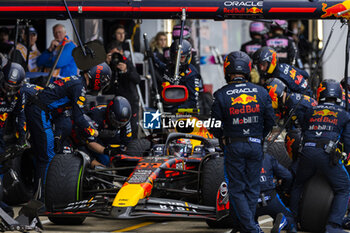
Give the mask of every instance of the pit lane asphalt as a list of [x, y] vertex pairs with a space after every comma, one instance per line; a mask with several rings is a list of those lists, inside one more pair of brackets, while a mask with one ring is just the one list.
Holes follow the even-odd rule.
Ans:
[[[187, 232], [196, 233], [229, 233], [232, 229], [210, 229], [204, 221], [161, 221], [153, 222], [155, 221], [135, 220], [113, 220], [100, 218], [88, 217], [82, 225], [74, 226], [69, 226], [55, 225], [49, 221], [47, 217], [39, 217], [44, 227], [44, 232], [134, 232], [157, 233]], [[270, 232], [272, 227], [272, 219], [268, 216], [261, 216], [259, 220], [260, 225], [265, 233]], [[16, 217], [18, 212], [18, 210], [22, 207], [14, 207]]]

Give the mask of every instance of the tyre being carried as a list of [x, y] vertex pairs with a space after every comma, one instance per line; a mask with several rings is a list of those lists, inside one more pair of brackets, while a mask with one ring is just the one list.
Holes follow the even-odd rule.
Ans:
[[[61, 207], [73, 202], [81, 200], [82, 195], [83, 161], [78, 155], [74, 154], [57, 154], [53, 159], [50, 164], [47, 174], [45, 188], [45, 205], [48, 211], [54, 211], [56, 207]], [[49, 219], [52, 222], [56, 224], [69, 225], [75, 225], [82, 224], [86, 217], [54, 217], [50, 216]]]

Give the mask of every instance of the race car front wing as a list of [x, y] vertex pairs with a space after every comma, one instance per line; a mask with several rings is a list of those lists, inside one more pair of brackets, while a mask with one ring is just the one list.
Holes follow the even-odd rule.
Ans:
[[119, 219], [133, 219], [138, 218], [167, 219], [171, 218], [182, 219], [209, 219], [216, 220], [216, 211], [215, 207], [206, 206], [189, 203], [184, 201], [180, 201], [171, 199], [157, 198], [151, 197], [146, 199], [141, 199], [135, 207], [113, 207], [111, 211], [112, 217]]

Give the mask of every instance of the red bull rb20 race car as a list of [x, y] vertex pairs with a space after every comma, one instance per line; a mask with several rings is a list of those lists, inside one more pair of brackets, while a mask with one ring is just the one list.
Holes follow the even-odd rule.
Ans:
[[205, 219], [210, 227], [229, 227], [228, 214], [228, 203], [227, 186], [224, 180], [223, 155], [217, 147], [217, 142], [197, 135], [178, 133], [171, 133], [164, 144], [157, 144], [153, 148], [150, 156], [136, 157], [120, 154], [111, 157], [112, 168], [89, 169], [89, 156], [83, 152], [78, 152], [71, 154], [56, 155], [52, 161], [48, 170], [45, 191], [45, 199], [46, 211], [40, 214], [48, 216], [51, 221], [57, 224], [81, 224], [87, 216], [104, 217], [118, 219], [153, 218], [154, 219]]

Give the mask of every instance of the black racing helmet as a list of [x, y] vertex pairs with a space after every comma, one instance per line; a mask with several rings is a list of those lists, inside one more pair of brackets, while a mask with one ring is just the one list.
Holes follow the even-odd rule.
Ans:
[[252, 67], [252, 61], [249, 56], [245, 53], [241, 51], [234, 51], [227, 55], [224, 61], [224, 70], [225, 78], [227, 82], [230, 82], [230, 74], [240, 74], [244, 75], [244, 77], [248, 79], [250, 76], [251, 71]]
[[337, 104], [341, 104], [342, 100], [343, 91], [342, 87], [338, 81], [331, 79], [324, 79], [320, 84], [317, 90], [317, 101], [320, 102], [325, 102], [328, 100], [333, 99], [335, 100]]
[[[278, 63], [278, 61], [277, 54], [275, 50], [269, 47], [265, 46], [257, 50], [253, 55], [253, 61], [255, 65], [257, 65], [258, 70], [261, 75], [266, 76], [273, 73]], [[267, 64], [267, 69], [264, 71], [263, 72], [260, 68], [260, 64]]]
[[132, 113], [131, 106], [129, 102], [126, 98], [120, 96], [116, 96], [108, 105], [107, 110], [107, 119], [109, 123], [110, 124], [114, 127], [116, 128], [120, 128], [126, 125], [130, 120]]
[[90, 80], [88, 88], [91, 91], [96, 94], [105, 88], [109, 85], [111, 80], [112, 72], [108, 64], [104, 62], [100, 64], [91, 68], [91, 69], [87, 71]]
[[[343, 78], [340, 83], [342, 86], [344, 90], [346, 87], [345, 83], [346, 85], [346, 81], [345, 78]], [[350, 77], [348, 77], [347, 86], [348, 90], [350, 90]]]
[[[182, 65], [186, 65], [190, 64], [192, 56], [192, 45], [187, 40], [183, 40], [182, 43], [182, 49], [181, 51], [180, 62], [183, 58], [184, 60], [185, 61], [179, 63]], [[177, 54], [179, 47], [179, 40], [176, 40], [171, 44], [170, 49], [170, 57], [173, 64], [177, 63], [176, 62]]]
[[23, 68], [20, 64], [12, 62], [8, 62], [3, 68], [2, 70], [3, 74], [3, 78], [1, 80], [1, 85], [0, 85], [3, 92], [8, 96], [12, 96], [16, 94], [18, 92], [22, 85], [25, 78], [25, 72]]
[[267, 80], [265, 85], [267, 90], [268, 90], [269, 96], [270, 96], [272, 101], [272, 105], [274, 109], [278, 109], [282, 107], [283, 105], [283, 93], [287, 91], [288, 90], [286, 85], [280, 80], [276, 78], [271, 78]]

